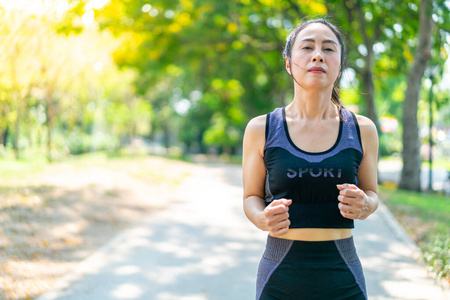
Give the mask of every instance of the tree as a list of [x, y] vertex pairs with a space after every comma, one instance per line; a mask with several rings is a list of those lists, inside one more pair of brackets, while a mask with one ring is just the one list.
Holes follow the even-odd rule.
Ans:
[[17, 158], [21, 149], [31, 146], [33, 141], [37, 141], [37, 146], [46, 143], [47, 157], [51, 160], [69, 150], [76, 154], [95, 149], [111, 148], [123, 136], [144, 135], [149, 133], [151, 109], [142, 98], [136, 96], [135, 88], [131, 83], [135, 78], [134, 73], [119, 70], [112, 60], [112, 52], [119, 43], [107, 32], [100, 33], [95, 26], [85, 26], [83, 31], [75, 34], [58, 26], [61, 17], [50, 5], [47, 11], [38, 12], [17, 8], [5, 8], [0, 5], [0, 49], [2, 53], [0, 59], [0, 101], [0, 141], [5, 148], [13, 146]]
[[417, 116], [419, 96], [422, 80], [427, 64], [430, 59], [431, 55], [433, 31], [433, 0], [422, 0], [420, 4], [418, 43], [415, 54], [413, 64], [408, 75], [407, 89], [405, 95], [405, 99], [403, 103], [403, 150], [402, 154], [403, 166], [399, 188], [409, 190], [421, 191], [420, 168], [421, 164], [420, 151], [420, 143], [418, 133], [418, 125]]
[[[166, 142], [175, 134], [188, 146], [194, 144], [194, 148], [203, 150], [209, 147], [219, 147], [233, 151], [239, 144], [247, 120], [257, 115], [286, 104], [292, 99], [291, 79], [285, 72], [281, 54], [288, 31], [303, 17], [330, 14], [348, 35], [348, 56], [349, 66], [357, 75], [355, 82], [360, 92], [356, 102], [365, 99], [362, 112], [378, 123], [377, 110], [381, 102], [384, 111], [390, 109], [389, 103], [381, 97], [389, 94], [388, 89], [404, 81], [412, 59], [415, 46], [414, 38], [418, 29], [419, 0], [395, 2], [391, 0], [308, 1], [308, 4], [289, 0], [273, 1], [253, 1], [155, 0], [147, 3], [135, 0], [120, 1], [112, 0], [105, 6], [94, 10], [96, 20], [102, 29], [110, 31], [120, 38], [122, 45], [115, 53], [115, 62], [122, 68], [134, 68], [138, 73], [135, 83], [138, 93], [150, 102], [154, 111], [153, 126], [164, 133]], [[76, 17], [86, 13], [86, 0], [77, 0], [74, 5], [67, 22], [74, 23]], [[174, 107], [182, 103], [188, 108], [181, 116]], [[74, 26], [64, 24], [65, 31]], [[397, 112], [398, 102], [391, 111]]]
[[[159, 126], [164, 133], [166, 142], [169, 130], [168, 121], [177, 117], [173, 108], [180, 101], [190, 101], [190, 107], [185, 116], [179, 137], [189, 144], [191, 138], [202, 143], [197, 149], [203, 149], [207, 146], [212, 146], [233, 151], [239, 147], [246, 121], [250, 118], [286, 103], [290, 95], [286, 92], [291, 80], [286, 74], [281, 56], [286, 34], [296, 21], [308, 14], [326, 13], [326, 7], [319, 1], [310, 1], [310, 5], [298, 5], [294, 1], [260, 2], [243, 0], [239, 1], [155, 1], [146, 4], [139, 1], [113, 1], [96, 12], [96, 17], [102, 29], [107, 29], [124, 38], [123, 46], [116, 54], [116, 61], [119, 65], [137, 69], [140, 75], [136, 83], [139, 92], [144, 95], [152, 95], [149, 99], [154, 109], [160, 113], [154, 115], [160, 119]], [[162, 85], [167, 87], [158, 94], [154, 93]], [[193, 100], [190, 94], [201, 95], [199, 99]], [[197, 123], [187, 122], [195, 117]]]
[[[22, 13], [0, 11], [2, 19], [6, 20], [0, 33], [2, 37], [2, 65], [3, 75], [0, 79], [5, 95], [3, 102], [3, 114], [5, 118], [0, 131], [4, 134], [12, 128], [13, 134], [13, 146], [16, 159], [20, 158], [20, 149], [19, 140], [23, 126], [28, 118], [27, 117], [32, 89], [36, 87], [38, 83], [38, 65], [34, 59], [38, 51], [38, 37], [39, 27], [36, 28], [37, 19], [29, 17]], [[4, 146], [7, 139], [3, 138]]]

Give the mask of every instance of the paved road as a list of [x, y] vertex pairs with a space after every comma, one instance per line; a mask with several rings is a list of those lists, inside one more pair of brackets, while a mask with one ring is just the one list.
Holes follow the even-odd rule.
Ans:
[[[151, 200], [160, 203], [167, 203], [168, 208], [156, 216], [121, 234], [79, 265], [77, 269], [61, 280], [52, 290], [38, 298], [38, 300], [60, 299], [69, 300], [147, 299], [152, 300], [241, 300], [254, 299], [256, 270], [261, 255], [264, 249], [266, 234], [257, 230], [245, 217], [242, 210], [241, 170], [237, 166], [209, 165], [196, 170], [192, 176], [182, 184], [172, 199], [159, 198]], [[369, 296], [375, 300], [392, 299], [439, 300], [450, 299], [448, 292], [444, 292], [427, 274], [424, 267], [413, 259], [414, 247], [383, 206], [368, 219], [356, 222], [355, 241], [365, 270]]]

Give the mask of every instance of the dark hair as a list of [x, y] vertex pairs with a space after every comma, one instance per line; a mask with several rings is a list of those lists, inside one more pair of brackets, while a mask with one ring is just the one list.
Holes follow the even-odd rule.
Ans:
[[338, 28], [325, 19], [321, 18], [316, 19], [312, 19], [307, 21], [301, 22], [298, 26], [293, 29], [287, 37], [286, 43], [285, 47], [283, 51], [283, 57], [284, 61], [287, 57], [291, 61], [291, 56], [292, 48], [299, 33], [308, 26], [314, 23], [320, 23], [326, 25], [335, 35], [338, 40], [341, 47], [341, 54], [340, 67], [341, 71], [339, 75], [334, 84], [331, 101], [339, 106], [342, 106], [342, 102], [339, 95], [339, 90], [338, 86], [340, 81], [341, 75], [345, 61], [345, 48], [343, 39], [341, 34]]

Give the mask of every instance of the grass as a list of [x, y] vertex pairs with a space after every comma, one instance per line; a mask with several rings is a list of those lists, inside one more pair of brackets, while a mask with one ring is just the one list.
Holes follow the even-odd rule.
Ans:
[[382, 186], [379, 190], [380, 197], [399, 221], [413, 240], [420, 248], [425, 262], [429, 264], [431, 270], [439, 276], [444, 278], [450, 281], [450, 230], [450, 198], [442, 195], [413, 192], [400, 190], [387, 186]]
[[[433, 160], [433, 168], [439, 167], [440, 168], [450, 171], [450, 158], [448, 157], [443, 157]], [[422, 165], [422, 166], [426, 166], [428, 167], [429, 165], [428, 161], [424, 161]]]
[[0, 180], [5, 180], [12, 177], [19, 177], [27, 175], [34, 174], [38, 173], [44, 169], [47, 164], [46, 162], [41, 160], [39, 161], [30, 161], [10, 160], [6, 160], [0, 159]]
[[401, 220], [407, 218], [416, 219], [416, 222], [403, 224], [409, 233], [415, 237], [415, 241], [420, 243], [421, 241], [418, 234], [418, 230], [415, 225], [418, 223], [423, 225], [427, 225], [433, 228], [432, 231], [425, 233], [428, 234], [448, 233], [450, 226], [450, 198], [442, 195], [422, 193], [400, 190], [394, 189], [392, 188], [380, 187], [380, 197], [396, 216], [399, 216]]
[[446, 213], [450, 213], [450, 198], [441, 195], [422, 193], [394, 189], [390, 188], [380, 187], [380, 190], [382, 194], [389, 197], [389, 203], [398, 205], [402, 205], [413, 206], [421, 209], [425, 213], [436, 213], [441, 212]]

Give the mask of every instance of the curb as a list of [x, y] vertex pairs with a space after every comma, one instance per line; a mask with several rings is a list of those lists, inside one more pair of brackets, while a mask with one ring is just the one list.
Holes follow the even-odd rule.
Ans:
[[430, 272], [422, 257], [422, 253], [420, 249], [412, 240], [408, 235], [403, 227], [384, 203], [380, 199], [378, 209], [380, 212], [382, 217], [386, 222], [393, 230], [396, 236], [410, 248], [412, 255], [413, 259], [425, 268], [429, 277], [433, 279], [438, 287], [440, 287], [448, 299], [450, 299], [450, 284], [445, 280], [437, 277], [434, 273]]
[[379, 205], [378, 209], [380, 212], [382, 217], [386, 222], [393, 230], [396, 236], [409, 247], [413, 254], [413, 259], [421, 261], [421, 252], [417, 245], [413, 242], [403, 227], [383, 202], [379, 199]]

